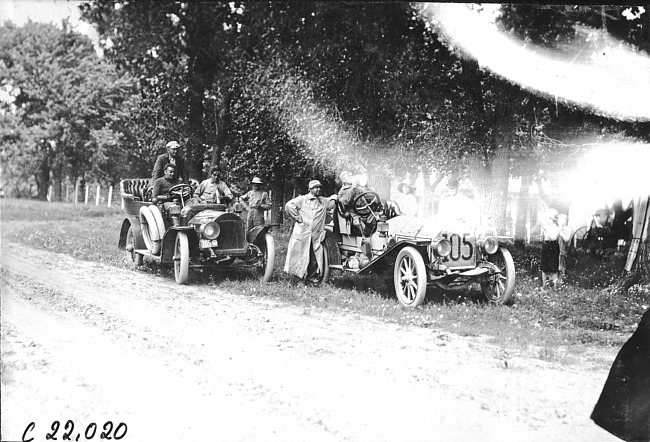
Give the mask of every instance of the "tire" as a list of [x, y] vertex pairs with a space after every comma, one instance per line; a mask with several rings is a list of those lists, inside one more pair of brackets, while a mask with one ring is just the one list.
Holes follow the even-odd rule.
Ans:
[[178, 232], [175, 241], [174, 255], [173, 259], [174, 263], [174, 272], [176, 283], [182, 285], [187, 284], [189, 277], [189, 244], [187, 234], [183, 232]]
[[514, 302], [513, 294], [515, 285], [515, 267], [513, 259], [509, 251], [505, 248], [499, 247], [498, 251], [494, 254], [488, 256], [488, 261], [494, 263], [501, 271], [501, 273], [492, 277], [491, 281], [487, 282], [481, 284], [482, 293], [486, 298], [489, 303], [497, 305], [508, 305]]
[[330, 273], [329, 258], [329, 254], [326, 247], [324, 241], [321, 245], [321, 249], [323, 254], [323, 270], [322, 274], [318, 280], [317, 285], [323, 285], [329, 281]]
[[268, 283], [272, 276], [274, 268], [275, 260], [275, 242], [274, 238], [271, 234], [267, 233], [265, 235], [265, 247], [263, 251], [264, 257], [262, 265], [260, 269], [261, 279], [261, 283]]
[[149, 252], [155, 255], [159, 254], [161, 246], [160, 235], [157, 223], [153, 214], [148, 206], [144, 206], [140, 208], [140, 216], [142, 236]]
[[573, 234], [569, 242], [569, 247], [574, 250], [586, 250], [585, 244], [587, 237], [589, 229], [586, 225], [577, 229]]
[[426, 295], [427, 281], [427, 276], [426, 269], [423, 258], [415, 248], [408, 246], [402, 249], [397, 256], [394, 268], [394, 286], [396, 295], [398, 300], [403, 306], [411, 308], [419, 306], [424, 300]]
[[135, 239], [132, 226], [130, 226], [127, 232], [126, 239], [126, 258], [127, 262], [134, 264], [137, 266], [141, 266], [143, 263], [143, 255], [135, 252]]
[[166, 229], [163, 217], [158, 206], [154, 205], [150, 205], [149, 209], [153, 215], [158, 229], [159, 234], [159, 238], [161, 239], [163, 238], [166, 231]]

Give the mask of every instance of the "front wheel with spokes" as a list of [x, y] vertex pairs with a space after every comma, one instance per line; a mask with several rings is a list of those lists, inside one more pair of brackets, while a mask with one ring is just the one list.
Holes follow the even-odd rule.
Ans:
[[494, 264], [500, 271], [500, 272], [490, 277], [488, 281], [481, 283], [482, 293], [490, 303], [498, 305], [506, 305], [511, 304], [515, 301], [513, 296], [515, 284], [515, 267], [513, 259], [508, 249], [501, 247], [500, 246], [496, 253], [488, 256], [488, 261]]
[[403, 306], [413, 308], [421, 304], [424, 300], [426, 295], [427, 279], [426, 269], [424, 261], [421, 255], [415, 248], [406, 246], [400, 251], [396, 259], [394, 270], [394, 286], [397, 298]]

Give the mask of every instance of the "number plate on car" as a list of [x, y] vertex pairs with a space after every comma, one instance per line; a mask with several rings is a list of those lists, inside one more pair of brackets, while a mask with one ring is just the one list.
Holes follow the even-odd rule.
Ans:
[[209, 248], [216, 247], [218, 246], [218, 242], [216, 239], [212, 240], [203, 239], [199, 240], [199, 247], [202, 248]]
[[472, 267], [476, 265], [476, 238], [468, 234], [459, 235], [455, 233], [453, 234], [443, 233], [442, 236], [450, 241], [451, 245], [451, 252], [449, 256], [443, 259], [443, 264], [449, 267]]

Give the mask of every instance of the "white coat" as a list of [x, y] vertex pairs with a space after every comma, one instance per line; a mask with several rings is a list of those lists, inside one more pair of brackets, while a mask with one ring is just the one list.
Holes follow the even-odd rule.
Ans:
[[323, 258], [321, 248], [321, 244], [325, 237], [325, 222], [329, 199], [321, 196], [317, 197], [310, 193], [296, 197], [285, 204], [285, 211], [296, 221], [289, 242], [284, 270], [288, 273], [302, 278], [306, 276], [310, 258], [309, 247], [312, 244], [320, 275], [323, 273]]

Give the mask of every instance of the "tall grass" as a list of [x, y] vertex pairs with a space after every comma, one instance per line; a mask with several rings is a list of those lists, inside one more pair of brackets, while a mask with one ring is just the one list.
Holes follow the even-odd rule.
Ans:
[[[395, 298], [390, 274], [363, 277], [334, 273], [329, 284], [314, 288], [298, 284], [282, 272], [289, 234], [276, 233], [276, 262], [275, 275], [271, 284], [261, 285], [251, 272], [237, 271], [228, 273], [192, 271], [190, 283], [211, 285], [244, 296], [272, 299], [302, 306], [307, 311], [321, 309], [372, 316], [388, 322], [429, 328], [470, 336], [481, 335], [498, 346], [507, 347], [509, 352], [531, 352], [541, 358], [568, 362], [565, 348], [572, 347], [575, 353], [582, 344], [620, 346], [637, 326], [641, 316], [650, 304], [650, 287], [638, 286], [625, 295], [616, 295], [602, 289], [584, 288], [578, 285], [576, 276], [588, 274], [589, 269], [582, 268], [570, 269], [568, 280], [574, 282], [558, 290], [542, 290], [538, 277], [537, 250], [533, 247], [520, 247], [513, 250], [517, 268], [516, 302], [513, 306], [501, 307], [485, 304], [477, 286], [462, 292], [448, 292], [430, 289], [425, 304], [415, 310], [404, 309]], [[117, 248], [120, 227], [123, 219], [120, 210], [92, 206], [3, 199], [0, 204], [3, 238], [35, 247], [113, 266], [125, 267], [124, 253]], [[170, 268], [146, 262], [138, 271], [173, 276]], [[598, 271], [619, 274], [618, 261], [599, 262]]]

